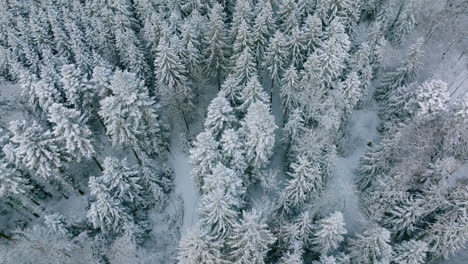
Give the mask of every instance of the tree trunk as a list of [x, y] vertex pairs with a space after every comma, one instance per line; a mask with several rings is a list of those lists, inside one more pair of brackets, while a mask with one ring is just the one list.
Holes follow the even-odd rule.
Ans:
[[272, 79], [272, 81], [270, 91], [270, 103], [272, 106], [273, 99], [273, 95], [274, 83], [274, 79]]
[[219, 68], [217, 71], [217, 76], [218, 74], [217, 78], [218, 76], [217, 80], [218, 86], [218, 91], [222, 90], [221, 89], [221, 76]]
[[12, 240], [12, 238], [11, 237], [7, 235], [2, 232], [0, 232], [0, 237], [8, 240]]
[[133, 147], [132, 150], [140, 166], [141, 164], [142, 166], [142, 161], [141, 160], [134, 149]]
[[190, 131], [188, 123], [186, 116], [185, 111], [182, 111], [182, 114], [186, 128], [188, 133], [190, 134]]
[[95, 163], [98, 167], [100, 170], [101, 171], [103, 171], [103, 168], [99, 162], [96, 158], [97, 157], [92, 157], [92, 159], [93, 159]]

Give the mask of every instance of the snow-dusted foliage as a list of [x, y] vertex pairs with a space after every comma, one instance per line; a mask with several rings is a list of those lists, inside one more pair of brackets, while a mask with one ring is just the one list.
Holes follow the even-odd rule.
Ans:
[[232, 250], [230, 257], [233, 263], [240, 264], [261, 264], [265, 263], [265, 257], [269, 250], [272, 243], [274, 243], [276, 239], [268, 229], [265, 221], [259, 213], [255, 211], [245, 212], [240, 223], [236, 223], [233, 228], [232, 235], [228, 238], [228, 243]]
[[465, 0], [157, 0], [51, 0], [33, 1], [9, 0], [0, 2], [0, 263], [219, 264], [412, 264], [435, 263], [464, 249], [468, 240], [467, 191], [468, 131], [468, 106], [466, 68], [468, 5]]

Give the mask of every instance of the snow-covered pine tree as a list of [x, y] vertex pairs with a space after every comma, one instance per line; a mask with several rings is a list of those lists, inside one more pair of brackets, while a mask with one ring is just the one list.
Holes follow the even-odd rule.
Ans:
[[349, 116], [358, 103], [361, 98], [363, 94], [362, 88], [361, 86], [361, 82], [357, 73], [355, 72], [350, 72], [344, 81], [339, 84], [339, 89], [342, 91], [345, 102], [343, 103], [345, 116]]
[[341, 212], [336, 212], [329, 215], [329, 216], [318, 221], [315, 228], [315, 233], [314, 231], [312, 242], [319, 253], [320, 252], [325, 255], [334, 249], [338, 248], [339, 244], [344, 241], [344, 235], [346, 235], [347, 231], [345, 228], [345, 224], [343, 216]]
[[232, 233], [228, 240], [227, 244], [232, 249], [230, 255], [233, 264], [264, 264], [266, 255], [269, 251], [270, 247], [275, 241], [276, 239], [270, 231], [269, 231], [264, 219], [262, 217], [257, 211], [253, 210], [250, 212], [244, 212], [243, 215], [242, 220], [234, 225]]
[[101, 106], [99, 113], [107, 129], [107, 133], [110, 137], [113, 145], [127, 146], [132, 147], [134, 151], [144, 152], [148, 154], [154, 154], [159, 153], [164, 145], [163, 134], [163, 128], [159, 120], [154, 100], [149, 96], [148, 91], [143, 81], [139, 80], [134, 73], [117, 71], [112, 79], [111, 86], [112, 95], [105, 98], [100, 102]]
[[60, 104], [55, 103], [49, 107], [48, 119], [53, 125], [53, 134], [58, 139], [63, 140], [67, 152], [79, 161], [83, 158], [92, 158], [95, 152], [92, 141], [92, 133], [86, 123], [86, 118], [77, 110], [68, 108]]
[[284, 191], [286, 195], [288, 204], [292, 207], [299, 207], [311, 199], [318, 197], [323, 188], [323, 181], [320, 169], [317, 164], [313, 164], [308, 157], [304, 156], [297, 156], [296, 161], [290, 164], [291, 172], [288, 172], [288, 174], [291, 178], [288, 182], [286, 187]]
[[296, 27], [291, 30], [291, 34], [287, 36], [287, 40], [285, 48], [289, 51], [289, 55], [288, 56], [290, 59], [290, 64], [294, 65], [299, 68], [302, 67], [305, 58], [304, 55], [307, 49], [306, 48], [306, 40], [304, 37], [303, 32], [298, 28], [300, 27]]
[[226, 79], [221, 87], [221, 89], [224, 93], [229, 102], [230, 102], [231, 106], [235, 107], [239, 105], [240, 101], [241, 91], [243, 87], [238, 85], [238, 84], [237, 80], [233, 74], [230, 74]]
[[417, 98], [416, 97], [418, 108], [416, 115], [420, 117], [423, 116], [432, 116], [434, 117], [442, 113], [447, 110], [447, 105], [450, 99], [450, 96], [448, 92], [447, 84], [440, 80], [434, 80], [423, 83], [416, 92]]
[[280, 94], [282, 99], [282, 105], [283, 111], [287, 116], [291, 109], [293, 109], [297, 104], [297, 95], [298, 97], [300, 87], [299, 82], [299, 77], [297, 69], [292, 63], [289, 68], [285, 72], [281, 82]]
[[417, 73], [420, 66], [420, 60], [423, 53], [422, 47], [423, 43], [422, 39], [418, 39], [414, 44], [410, 46], [408, 55], [402, 60], [401, 64], [395, 71], [387, 72], [383, 77], [381, 83], [376, 92], [376, 98], [382, 100], [386, 100], [390, 94], [399, 87], [403, 86], [416, 81], [417, 77]]
[[390, 263], [393, 251], [391, 244], [390, 232], [382, 227], [373, 227], [366, 230], [361, 234], [359, 234], [354, 238], [350, 240], [349, 245], [349, 254], [351, 258], [352, 263], [361, 264], [386, 264]]
[[285, 47], [287, 44], [287, 40], [283, 33], [276, 31], [266, 49], [265, 56], [263, 62], [263, 68], [267, 71], [269, 75], [272, 80], [272, 88], [275, 82], [277, 82], [281, 79], [282, 73], [286, 65], [287, 55], [285, 51]]
[[418, 0], [410, 0], [402, 3], [402, 8], [399, 12], [398, 15], [393, 23], [389, 28], [389, 32], [388, 35], [392, 42], [396, 44], [400, 44], [413, 29], [416, 25], [415, 11], [418, 10]]
[[202, 196], [200, 203], [198, 214], [199, 222], [204, 231], [217, 238], [223, 238], [229, 235], [233, 226], [236, 222], [237, 218], [237, 213], [232, 206], [230, 198], [224, 191], [221, 186], [212, 190], [211, 190]]
[[233, 170], [240, 175], [244, 175], [244, 171], [248, 166], [244, 155], [245, 153], [245, 147], [240, 138], [238, 131], [231, 128], [224, 131], [222, 135], [220, 140], [222, 160], [225, 165]]
[[94, 91], [93, 94], [95, 94], [98, 99], [101, 100], [105, 97], [111, 94], [111, 83], [113, 75], [112, 70], [106, 67], [102, 67], [98, 66], [93, 69], [93, 72], [89, 84]]
[[302, 136], [306, 129], [305, 121], [301, 110], [294, 108], [296, 109], [292, 109], [292, 111], [289, 115], [287, 121], [282, 129], [284, 133], [283, 134], [283, 140], [289, 144], [293, 144]]
[[222, 245], [221, 241], [215, 239], [211, 237], [196, 227], [195, 227], [188, 231], [185, 235], [179, 242], [177, 258], [178, 264], [217, 264], [224, 263], [223, 255], [221, 252]]
[[61, 70], [61, 81], [63, 90], [65, 94], [66, 100], [68, 105], [83, 112], [83, 111], [88, 110], [86, 107], [90, 107], [88, 105], [92, 96], [87, 89], [88, 87], [84, 76], [77, 67], [73, 64], [69, 64], [63, 66]]
[[93, 182], [94, 177], [90, 177], [90, 188], [92, 193], [95, 197], [94, 201], [91, 202], [89, 210], [87, 212], [87, 217], [92, 224], [95, 229], [99, 228], [102, 232], [107, 233], [114, 234], [118, 234], [124, 232], [123, 227], [132, 222], [132, 218], [125, 209], [116, 199], [109, 195], [108, 190], [101, 186], [98, 186], [98, 183], [94, 184]]
[[39, 176], [46, 178], [55, 178], [63, 181], [60, 177], [60, 170], [63, 166], [62, 162], [67, 158], [57, 139], [53, 137], [52, 133], [41, 126], [35, 121], [29, 124], [25, 121], [12, 121], [9, 128], [13, 135], [10, 139], [10, 142], [3, 149], [8, 148], [12, 155], [7, 155], [12, 163], [14, 163], [18, 166], [23, 166], [37, 172]]
[[193, 178], [196, 186], [200, 192], [204, 184], [204, 178], [211, 173], [212, 173], [212, 169], [216, 166], [221, 158], [221, 155], [219, 151], [219, 142], [217, 142], [213, 136], [209, 131], [205, 131], [198, 135], [193, 147], [190, 151], [190, 158], [192, 165]]
[[245, 112], [253, 103], [260, 102], [268, 105], [268, 97], [258, 79], [258, 75], [254, 73], [240, 92], [239, 100], [241, 104], [238, 108], [241, 112]]
[[231, 29], [230, 36], [234, 38], [237, 34], [237, 30], [239, 29], [241, 23], [244, 21], [249, 25], [252, 25], [253, 19], [254, 14], [253, 13], [254, 8], [253, 4], [251, 0], [240, 0], [235, 2], [234, 13], [233, 11], [232, 18]]
[[276, 26], [275, 19], [273, 15], [273, 11], [271, 3], [269, 0], [263, 0], [259, 1], [257, 5], [259, 9], [258, 13], [255, 18], [253, 28], [253, 39], [254, 51], [257, 58], [257, 64], [264, 60], [263, 59], [267, 46], [275, 30]]
[[165, 103], [182, 111], [183, 117], [186, 119], [189, 112], [193, 107], [193, 99], [194, 95], [187, 78], [187, 71], [185, 67], [182, 63], [181, 59], [169, 42], [163, 36], [158, 45], [156, 57], [154, 61], [154, 71], [156, 79], [159, 85], [159, 92], [161, 95], [162, 99]]
[[303, 256], [302, 256], [304, 252], [302, 243], [298, 241], [293, 241], [293, 244], [286, 254], [282, 256], [279, 263], [282, 264], [302, 264], [304, 263], [303, 258]]
[[209, 76], [217, 80], [219, 88], [221, 85], [221, 81], [222, 75], [227, 68], [228, 48], [228, 43], [226, 35], [226, 27], [224, 23], [225, 19], [223, 8], [219, 3], [215, 3], [210, 11], [206, 41], [207, 42], [205, 51], [206, 65], [206, 71]]
[[210, 174], [205, 176], [204, 180], [204, 184], [202, 189], [205, 194], [208, 194], [218, 189], [221, 189], [223, 195], [226, 195], [226, 201], [230, 207], [240, 208], [244, 205], [243, 197], [247, 189], [243, 185], [242, 180], [237, 172], [225, 166], [221, 163], [218, 163], [212, 170]]
[[229, 102], [226, 98], [224, 91], [220, 91], [217, 96], [213, 99], [208, 107], [207, 115], [204, 126], [205, 130], [210, 131], [213, 135], [216, 138], [222, 134], [224, 130], [232, 127], [236, 120], [236, 118], [234, 115], [234, 110], [231, 106]]
[[265, 103], [258, 101], [250, 105], [247, 111], [247, 113], [242, 123], [242, 136], [245, 141], [247, 161], [251, 168], [256, 169], [260, 169], [266, 166], [270, 159], [273, 153], [273, 149], [275, 138], [274, 132], [277, 127], [271, 114], [269, 108]]
[[297, 4], [295, 0], [287, 0], [279, 2], [277, 17], [278, 15], [278, 21], [281, 30], [284, 34], [289, 35], [293, 29], [299, 26], [299, 21], [300, 15], [299, 13]]
[[[141, 178], [141, 171], [135, 166], [130, 165], [126, 159], [121, 160], [111, 157], [105, 157], [103, 165], [104, 169], [102, 175], [98, 177], [93, 177], [89, 180], [92, 195], [98, 196], [101, 188], [105, 189], [108, 193], [113, 198], [119, 203], [135, 208], [143, 205], [147, 202], [142, 199], [142, 193], [143, 187], [140, 182]], [[92, 189], [96, 188], [96, 190]]]
[[236, 60], [234, 66], [232, 70], [233, 74], [236, 79], [238, 85], [241, 86], [245, 86], [252, 77], [257, 76], [256, 71], [256, 65], [254, 56], [252, 50], [249, 48], [245, 48], [239, 55]]
[[305, 44], [306, 51], [306, 55], [308, 56], [314, 52], [317, 47], [321, 46], [322, 42], [323, 42], [324, 34], [322, 26], [322, 22], [321, 20], [316, 14], [312, 15], [309, 14], [306, 19], [301, 29], [302, 29], [303, 33], [303, 37], [306, 41], [306, 46]]
[[245, 20], [241, 20], [241, 22], [238, 28], [234, 31], [236, 32], [235, 39], [233, 44], [232, 59], [235, 60], [240, 56], [245, 49], [250, 49], [252, 52], [253, 48], [253, 37], [252, 30], [249, 25]]
[[426, 255], [429, 249], [427, 243], [423, 241], [415, 240], [410, 240], [408, 241], [403, 241], [402, 243], [395, 246], [395, 251], [393, 259], [396, 263], [403, 264], [422, 264], [426, 263]]
[[300, 213], [296, 220], [295, 218], [294, 224], [297, 236], [297, 238], [303, 245], [304, 246], [308, 248], [311, 244], [313, 236], [314, 230], [314, 222], [313, 215], [312, 213], [308, 211], [303, 211], [305, 212]]

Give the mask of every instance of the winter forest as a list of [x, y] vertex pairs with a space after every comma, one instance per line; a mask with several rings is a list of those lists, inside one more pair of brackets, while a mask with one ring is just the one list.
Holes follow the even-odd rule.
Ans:
[[0, 264], [424, 264], [468, 264], [468, 2], [464, 0], [0, 0]]

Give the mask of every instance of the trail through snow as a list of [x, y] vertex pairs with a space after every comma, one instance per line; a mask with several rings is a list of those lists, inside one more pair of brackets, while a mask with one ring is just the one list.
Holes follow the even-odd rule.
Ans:
[[182, 198], [183, 202], [184, 211], [183, 219], [183, 223], [181, 230], [182, 235], [189, 230], [191, 226], [195, 223], [196, 214], [195, 214], [199, 198], [197, 193], [194, 187], [193, 181], [191, 175], [191, 166], [188, 155], [182, 151], [178, 138], [177, 139], [178, 133], [173, 133], [171, 137], [171, 143], [170, 147], [171, 153], [169, 160], [169, 163], [174, 170], [175, 176], [175, 191], [176, 195]]
[[378, 115], [375, 110], [371, 107], [364, 109], [355, 111], [350, 118], [349, 124], [345, 133], [346, 137], [343, 143], [344, 152], [344, 156], [337, 156], [334, 176], [329, 180], [324, 196], [325, 204], [330, 205], [327, 210], [337, 210], [342, 212], [347, 226], [348, 232], [351, 234], [362, 231], [365, 221], [365, 219], [360, 209], [358, 192], [355, 188], [355, 171], [359, 164], [359, 160], [365, 152], [368, 142], [378, 139], [378, 133], [377, 128], [379, 121]]

